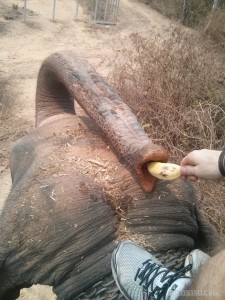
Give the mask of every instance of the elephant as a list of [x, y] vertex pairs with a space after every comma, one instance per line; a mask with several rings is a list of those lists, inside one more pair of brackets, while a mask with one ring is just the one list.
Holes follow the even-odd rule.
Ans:
[[[36, 284], [52, 286], [58, 300], [81, 299], [81, 294], [111, 274], [110, 261], [112, 252], [120, 240], [130, 239], [139, 243], [158, 254], [167, 255], [169, 251], [186, 253], [197, 247], [209, 253], [221, 245], [221, 241], [215, 228], [205, 218], [200, 211], [194, 189], [189, 182], [180, 179], [173, 181], [161, 181], [148, 174], [147, 163], [151, 161], [168, 162], [168, 151], [160, 145], [154, 144], [138, 122], [136, 117], [109, 83], [104, 80], [86, 60], [80, 58], [71, 50], [54, 53], [44, 60], [38, 75], [36, 95], [36, 127], [15, 143], [10, 155], [10, 166], [12, 181], [12, 187], [3, 209], [0, 220], [0, 300], [17, 299], [21, 289]], [[76, 102], [82, 107], [86, 114], [80, 116], [76, 114]]]

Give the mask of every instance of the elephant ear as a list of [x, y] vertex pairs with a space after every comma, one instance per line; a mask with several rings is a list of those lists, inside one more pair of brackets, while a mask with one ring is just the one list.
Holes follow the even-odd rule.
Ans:
[[5, 248], [0, 245], [0, 299], [3, 300], [15, 300], [19, 298], [21, 288], [26, 288], [31, 286], [30, 284], [26, 284], [15, 286], [14, 282], [14, 278], [12, 272], [10, 272], [7, 268], [7, 252]]
[[199, 248], [208, 253], [211, 255], [215, 254], [223, 248], [224, 246], [221, 239], [214, 226], [210, 223], [209, 222], [200, 210], [200, 209], [197, 205], [195, 211], [195, 212], [198, 228], [198, 232], [197, 236], [195, 240], [195, 248]]
[[[3, 249], [0, 245], [0, 278], [1, 280], [1, 271], [4, 264], [5, 258]], [[0, 280], [0, 284], [2, 281]]]
[[7, 290], [7, 285], [10, 280], [8, 278], [6, 266], [6, 252], [4, 247], [0, 246], [0, 299], [5, 299], [3, 300], [12, 299], [10, 300], [17, 299], [17, 298], [19, 295], [20, 294], [15, 294], [14, 297], [12, 293], [8, 288]]
[[25, 137], [24, 137], [16, 143], [12, 150], [10, 154], [10, 166], [12, 182], [13, 186], [15, 186], [19, 181], [27, 172], [35, 159], [35, 141], [30, 138], [32, 137], [27, 136]]

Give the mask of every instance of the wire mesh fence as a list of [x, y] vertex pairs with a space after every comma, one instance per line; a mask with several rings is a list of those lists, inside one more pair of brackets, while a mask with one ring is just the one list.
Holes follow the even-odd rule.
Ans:
[[97, 23], [110, 24], [116, 24], [116, 23], [118, 16], [120, 0], [92, 0], [92, 20]]
[[[94, 22], [101, 24], [116, 25], [116, 24], [118, 17], [120, 0], [88, 0], [86, 5], [88, 5], [90, 10], [91, 16], [91, 20]], [[52, 21], [55, 21], [56, 12], [57, 0], [51, 0], [52, 2]], [[82, 0], [76, 0], [75, 3], [76, 3], [75, 12], [75, 17], [76, 21], [78, 19], [78, 15], [79, 7], [81, 4]], [[24, 0], [24, 22], [28, 21], [27, 20], [27, 0]]]

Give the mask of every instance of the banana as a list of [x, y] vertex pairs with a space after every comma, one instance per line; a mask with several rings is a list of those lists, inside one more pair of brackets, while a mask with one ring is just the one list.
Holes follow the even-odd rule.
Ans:
[[156, 162], [152, 162], [147, 165], [147, 166], [149, 173], [155, 177], [165, 180], [173, 180], [179, 178], [181, 174], [180, 173], [180, 166], [176, 164], [168, 163]]

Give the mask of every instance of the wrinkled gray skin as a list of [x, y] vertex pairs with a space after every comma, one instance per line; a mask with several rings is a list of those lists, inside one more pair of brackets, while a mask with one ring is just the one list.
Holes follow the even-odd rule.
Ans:
[[[155, 180], [147, 175], [145, 162], [151, 160], [167, 161], [167, 153], [159, 146], [155, 146], [148, 138], [129, 109], [107, 83], [86, 63], [70, 52], [55, 53], [44, 62], [40, 71], [37, 88], [37, 110], [36, 128], [17, 142], [12, 151], [10, 161], [12, 177], [12, 190], [6, 202], [0, 221], [0, 300], [16, 299], [21, 288], [37, 284], [52, 285], [59, 299], [71, 299], [110, 273], [111, 252], [115, 248], [117, 240], [125, 238], [139, 238], [152, 249], [160, 251], [173, 249], [201, 247], [203, 250], [215, 248], [219, 243], [218, 236], [214, 230], [199, 213], [194, 193], [189, 183], [178, 180], [171, 183], [159, 182], [155, 185]], [[80, 103], [90, 117], [79, 117], [74, 114], [74, 99]], [[149, 192], [154, 185], [153, 191]]]

